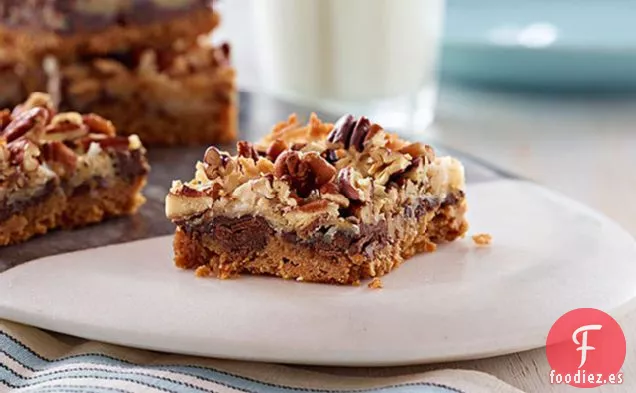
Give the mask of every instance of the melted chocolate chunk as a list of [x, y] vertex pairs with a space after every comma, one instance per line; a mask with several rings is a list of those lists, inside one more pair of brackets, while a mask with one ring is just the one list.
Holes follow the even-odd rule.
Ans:
[[54, 180], [50, 180], [45, 185], [45, 186], [30, 198], [14, 202], [9, 205], [4, 204], [0, 205], [0, 222], [3, 222], [15, 214], [20, 212], [32, 206], [43, 202], [55, 191], [58, 183]]
[[209, 221], [199, 224], [195, 224], [190, 220], [176, 223], [187, 233], [205, 234], [210, 235], [230, 253], [238, 255], [242, 258], [246, 258], [252, 253], [260, 251], [265, 248], [270, 238], [274, 232], [265, 219], [261, 217], [245, 216], [239, 218], [217, 217]]
[[149, 171], [149, 167], [140, 150], [124, 151], [118, 150], [114, 152], [116, 169], [118, 176], [126, 180], [130, 181], [140, 176], [146, 175]]
[[[275, 232], [263, 217], [245, 216], [239, 218], [219, 217], [206, 221], [200, 216], [174, 222], [188, 234], [205, 235], [210, 235], [230, 253], [237, 254], [242, 258], [246, 258], [255, 253], [264, 249]], [[374, 224], [360, 224], [360, 233], [338, 231], [332, 236], [327, 236], [328, 228], [317, 222], [310, 226], [311, 230], [307, 237], [301, 237], [298, 233], [292, 232], [283, 233], [282, 238], [287, 242], [299, 244], [310, 248], [317, 254], [328, 257], [335, 257], [343, 254], [352, 255], [360, 254], [373, 259], [375, 251], [385, 246], [391, 242], [386, 221], [381, 221]], [[405, 215], [410, 218], [414, 217], [418, 218], [440, 205], [440, 201], [436, 198], [422, 198], [416, 207], [410, 206], [405, 207]], [[455, 203], [464, 196], [462, 192], [448, 196], [442, 205]]]

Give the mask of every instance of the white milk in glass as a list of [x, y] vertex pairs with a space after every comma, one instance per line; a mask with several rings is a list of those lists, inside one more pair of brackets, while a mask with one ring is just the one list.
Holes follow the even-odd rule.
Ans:
[[428, 125], [432, 119], [436, 95], [436, 61], [443, 17], [444, 0], [252, 0], [262, 81], [267, 89], [276, 95], [335, 112], [350, 112], [356, 115], [365, 115], [386, 127], [413, 127], [420, 129]]

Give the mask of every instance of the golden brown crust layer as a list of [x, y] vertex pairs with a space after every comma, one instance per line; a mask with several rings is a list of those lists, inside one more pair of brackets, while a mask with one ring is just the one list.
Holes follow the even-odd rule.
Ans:
[[71, 229], [99, 222], [107, 218], [133, 214], [146, 201], [140, 192], [145, 184], [145, 177], [140, 177], [129, 183], [122, 180], [117, 181], [109, 188], [96, 188], [80, 194], [68, 197], [59, 188], [42, 202], [32, 205], [17, 213], [0, 223], [0, 246], [23, 242], [37, 235], [45, 234], [50, 230], [58, 228]]
[[52, 228], [56, 227], [62, 213], [66, 206], [66, 199], [62, 191], [58, 189], [56, 192], [40, 203], [28, 207], [19, 213], [13, 215], [6, 220], [0, 223], [0, 246], [18, 243], [25, 241], [34, 236], [44, 234]]
[[351, 253], [344, 251], [329, 253], [321, 252], [315, 248], [302, 243], [289, 241], [286, 237], [279, 234], [269, 234], [265, 246], [251, 253], [232, 252], [220, 241], [220, 237], [193, 232], [178, 228], [174, 237], [175, 266], [185, 269], [195, 269], [198, 276], [212, 276], [220, 278], [228, 278], [244, 273], [275, 276], [302, 281], [342, 284], [358, 284], [361, 280], [385, 275], [400, 265], [408, 258], [418, 253], [435, 251], [437, 244], [453, 241], [464, 234], [469, 227], [464, 216], [466, 209], [466, 203], [463, 196], [418, 218], [396, 217], [387, 228], [394, 228], [395, 233], [392, 237], [392, 241], [374, 245], [372, 257], [363, 252]]
[[219, 15], [208, 8], [196, 10], [168, 21], [162, 21], [154, 23], [123, 26], [115, 24], [104, 30], [92, 33], [80, 33], [73, 35], [61, 35], [50, 32], [0, 27], [0, 38], [13, 40], [20, 49], [37, 57], [41, 57], [50, 54], [54, 55], [63, 60], [72, 60], [82, 56], [101, 55], [116, 52], [125, 52], [139, 48], [172, 49], [175, 44], [189, 46], [193, 45], [200, 35], [208, 33], [218, 25], [220, 20]]

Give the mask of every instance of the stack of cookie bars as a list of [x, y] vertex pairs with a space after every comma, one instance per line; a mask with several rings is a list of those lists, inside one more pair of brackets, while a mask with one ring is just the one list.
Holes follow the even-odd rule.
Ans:
[[210, 0], [34, 0], [2, 0], [0, 4], [0, 81], [3, 87], [0, 92], [0, 105], [11, 106], [24, 101], [32, 91], [48, 91], [62, 110], [99, 114], [112, 121], [122, 134], [137, 134], [146, 145], [206, 144], [227, 142], [236, 138], [237, 116], [235, 73], [229, 62], [229, 46], [225, 44], [216, 47], [211, 44], [209, 34], [220, 22]]

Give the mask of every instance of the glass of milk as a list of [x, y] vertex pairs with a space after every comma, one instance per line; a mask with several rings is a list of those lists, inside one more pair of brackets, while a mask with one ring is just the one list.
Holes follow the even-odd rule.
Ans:
[[358, 116], [365, 115], [386, 128], [407, 131], [423, 130], [432, 122], [437, 92], [436, 63], [444, 13], [444, 0], [253, 0], [254, 24], [261, 80], [267, 91], [282, 98], [313, 106], [318, 110], [329, 111], [337, 115], [347, 112]]

